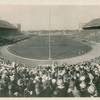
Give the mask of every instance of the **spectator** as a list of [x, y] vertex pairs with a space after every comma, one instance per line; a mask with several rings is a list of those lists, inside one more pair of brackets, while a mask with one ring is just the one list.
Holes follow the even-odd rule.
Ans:
[[66, 97], [67, 96], [67, 92], [62, 79], [60, 79], [57, 81], [57, 85], [56, 92], [57, 92], [56, 96], [59, 97]]
[[[12, 63], [4, 62], [6, 61], [1, 61], [0, 66], [1, 64], [0, 73], [0, 96], [3, 97], [100, 97], [100, 66], [100, 57], [93, 59], [90, 61], [83, 62], [71, 65], [63, 64], [59, 66], [60, 65], [55, 64], [55, 65], [51, 67], [50, 65], [48, 66], [43, 66], [25, 67], [25, 64], [13, 64], [17, 66], [18, 67], [11, 67], [13, 65], [11, 65]], [[7, 68], [3, 65], [5, 64], [9, 64], [10, 67], [9, 68]]]

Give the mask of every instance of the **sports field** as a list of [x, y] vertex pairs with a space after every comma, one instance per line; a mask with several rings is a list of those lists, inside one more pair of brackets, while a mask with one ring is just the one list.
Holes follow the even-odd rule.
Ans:
[[[19, 43], [15, 45], [10, 47], [9, 50], [11, 52], [17, 55], [28, 58], [38, 59], [43, 60], [47, 60], [49, 56], [48, 57], [49, 53], [49, 47], [48, 36], [33, 36], [35, 37], [31, 38], [30, 39]], [[71, 39], [67, 38], [67, 36], [51, 36], [51, 58], [54, 59], [65, 59], [74, 57], [82, 55], [88, 52], [93, 48], [91, 47], [86, 45], [78, 42]]]

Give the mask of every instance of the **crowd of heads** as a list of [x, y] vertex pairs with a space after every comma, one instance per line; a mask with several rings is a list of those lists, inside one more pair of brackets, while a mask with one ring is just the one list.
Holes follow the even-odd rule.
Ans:
[[93, 59], [90, 61], [85, 61], [80, 63], [69, 65], [66, 63], [59, 65], [56, 63], [49, 65], [30, 66], [23, 64], [19, 64], [15, 62], [9, 63], [11, 62], [0, 61], [0, 97], [99, 97], [100, 95], [100, 57]]
[[98, 30], [95, 29], [93, 30], [82, 30], [74, 34], [69, 36], [69, 37], [78, 41], [86, 44], [93, 43], [100, 43], [100, 30], [96, 29]]

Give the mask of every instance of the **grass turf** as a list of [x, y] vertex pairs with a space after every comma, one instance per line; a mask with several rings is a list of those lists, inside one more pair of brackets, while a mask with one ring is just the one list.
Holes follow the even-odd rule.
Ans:
[[[88, 52], [93, 48], [91, 47], [86, 45], [78, 42], [71, 39], [67, 38], [67, 36], [51, 36], [51, 58], [54, 59], [64, 59], [71, 58], [77, 56], [82, 55]], [[31, 38], [30, 39], [23, 42], [17, 44], [9, 48], [9, 51], [16, 54], [17, 55], [28, 58], [30, 58], [44, 60], [48, 59], [49, 52], [48, 43], [49, 45], [48, 40], [48, 36], [33, 36], [35, 37]]]

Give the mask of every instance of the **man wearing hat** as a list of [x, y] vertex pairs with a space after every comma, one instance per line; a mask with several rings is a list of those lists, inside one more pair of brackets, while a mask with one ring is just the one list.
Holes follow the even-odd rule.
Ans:
[[[56, 95], [58, 97], [66, 97], [67, 96], [67, 92], [62, 79], [59, 79], [57, 82]], [[55, 93], [55, 92], [54, 91], [54, 93]]]
[[53, 90], [54, 92], [57, 86], [56, 81], [56, 79], [52, 79], [51, 82], [52, 80], [52, 85], [51, 86]]
[[88, 96], [87, 88], [85, 82], [83, 82], [79, 85], [80, 87], [81, 98], [82, 97], [88, 97]]
[[51, 87], [51, 81], [50, 80], [46, 80], [43, 84], [43, 97], [51, 97], [53, 95], [53, 91]]
[[97, 97], [97, 93], [94, 86], [90, 85], [92, 86], [89, 86], [87, 90], [88, 90], [88, 97]]

